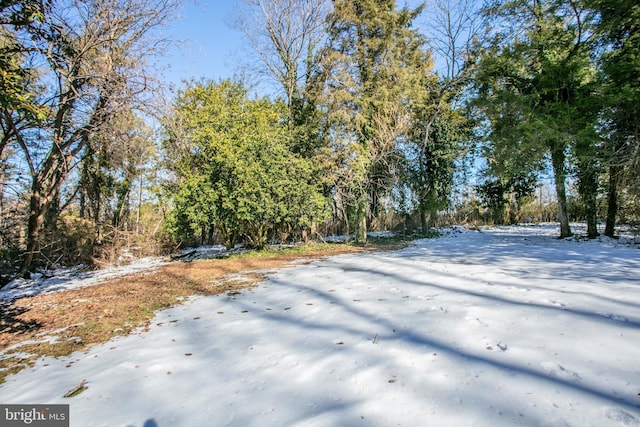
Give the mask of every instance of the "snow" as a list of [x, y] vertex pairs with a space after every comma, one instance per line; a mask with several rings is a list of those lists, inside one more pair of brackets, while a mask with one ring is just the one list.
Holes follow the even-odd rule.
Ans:
[[[608, 240], [556, 239], [556, 226], [493, 227], [480, 232], [455, 229], [442, 238], [421, 240], [405, 250], [337, 256], [273, 272], [258, 288], [233, 296], [194, 297], [179, 306], [159, 312], [148, 331], [139, 331], [62, 359], [44, 358], [0, 385], [1, 403], [67, 403], [71, 405], [71, 426], [419, 426], [640, 426], [640, 250]], [[86, 378], [88, 389], [75, 397], [63, 398], [64, 394]]]
[[[323, 237], [322, 241], [329, 243], [342, 243], [355, 240], [356, 237], [354, 233], [349, 235], [331, 235]], [[372, 232], [368, 232], [367, 235], [370, 238], [385, 238], [394, 237], [395, 233], [391, 231], [374, 231]]]
[[160, 257], [147, 257], [125, 265], [113, 266], [100, 270], [85, 271], [81, 265], [77, 268], [63, 268], [47, 271], [47, 277], [41, 273], [33, 274], [30, 279], [19, 278], [15, 279], [2, 288], [0, 292], [0, 301], [12, 301], [16, 299], [37, 295], [41, 293], [58, 291], [95, 285], [113, 279], [136, 273], [152, 270], [166, 264], [167, 260]]
[[172, 257], [184, 261], [217, 258], [235, 253], [244, 252], [243, 245], [238, 245], [228, 252], [223, 244], [213, 246], [203, 246], [195, 248], [186, 248], [171, 257], [147, 257], [139, 259], [123, 257], [129, 261], [119, 265], [111, 265], [105, 268], [97, 270], [87, 270], [83, 265], [73, 268], [62, 268], [46, 271], [46, 276], [42, 273], [34, 273], [30, 279], [17, 278], [8, 283], [0, 292], [0, 302], [8, 302], [18, 299], [43, 293], [96, 285], [112, 279], [120, 278], [125, 276], [142, 272], [147, 272], [158, 268], [171, 262]]

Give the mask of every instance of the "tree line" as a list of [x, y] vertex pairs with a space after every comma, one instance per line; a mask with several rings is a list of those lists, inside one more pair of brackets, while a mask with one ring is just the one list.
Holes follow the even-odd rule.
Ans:
[[[605, 234], [613, 237], [618, 219], [638, 219], [640, 67], [639, 42], [640, 6], [629, 0], [588, 0], [497, 0], [491, 3], [435, 1], [410, 8], [389, 0], [239, 0], [236, 24], [254, 53], [248, 76], [265, 78], [278, 86], [275, 95], [257, 96], [248, 78], [191, 80], [167, 98], [161, 94], [162, 82], [151, 73], [153, 62], [169, 43], [158, 30], [176, 14], [177, 0], [12, 1], [2, 3], [0, 43], [1, 90], [0, 195], [3, 278], [27, 274], [38, 266], [79, 262], [96, 263], [153, 242], [153, 251], [166, 250], [183, 242], [221, 242], [230, 248], [240, 242], [259, 249], [269, 243], [322, 237], [327, 231], [351, 234], [363, 244], [371, 228], [402, 226], [427, 232], [441, 213], [477, 202], [490, 209], [494, 223], [515, 220], [525, 200], [534, 198], [542, 176], [551, 171], [561, 237], [570, 236], [570, 201], [576, 200], [591, 237], [598, 236], [598, 218], [605, 218]], [[469, 174], [475, 174], [467, 199], [454, 204], [453, 193]]]

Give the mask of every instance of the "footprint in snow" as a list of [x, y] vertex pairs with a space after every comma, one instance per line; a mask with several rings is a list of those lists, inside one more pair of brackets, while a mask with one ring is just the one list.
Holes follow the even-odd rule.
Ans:
[[420, 295], [416, 297], [417, 299], [424, 300], [431, 300], [439, 295], [437, 294], [433, 295]]
[[485, 322], [478, 318], [474, 319], [482, 326], [484, 327], [488, 327], [489, 325]]
[[614, 421], [618, 421], [622, 423], [622, 425], [631, 427], [640, 426], [640, 420], [635, 416], [619, 408], [609, 408], [606, 412], [606, 417]]
[[546, 372], [547, 371], [548, 375], [552, 377], [576, 383], [581, 380], [581, 376], [577, 373], [568, 369], [557, 363], [553, 362], [544, 362], [540, 364]]
[[612, 313], [607, 313], [601, 314], [603, 313], [597, 313], [612, 320], [618, 321], [621, 322], [628, 322], [628, 320], [626, 317]]
[[566, 304], [562, 302], [554, 300], [548, 300], [549, 303], [555, 306], [564, 307], [566, 306]]

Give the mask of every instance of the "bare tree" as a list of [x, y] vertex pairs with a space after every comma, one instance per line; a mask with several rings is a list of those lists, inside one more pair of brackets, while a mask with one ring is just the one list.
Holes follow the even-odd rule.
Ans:
[[427, 11], [427, 29], [429, 44], [433, 51], [437, 62], [436, 66], [443, 77], [451, 81], [462, 76], [470, 54], [484, 24], [480, 12], [481, 3], [477, 0], [463, 0], [459, 1], [449, 0], [434, 0], [433, 3], [429, 3]]
[[[430, 127], [440, 114], [440, 107], [446, 102], [455, 102], [459, 96], [470, 75], [470, 61], [474, 46], [486, 24], [480, 12], [481, 4], [480, 0], [434, 0], [427, 4], [425, 28], [427, 43], [433, 54], [435, 69], [439, 76], [439, 90], [432, 89], [432, 93], [436, 93], [436, 107], [433, 115], [426, 125]], [[429, 136], [428, 127], [425, 135]]]
[[327, 0], [241, 0], [235, 25], [243, 31], [253, 50], [263, 65], [263, 71], [281, 85], [290, 111], [296, 99], [300, 96], [313, 68], [314, 52], [324, 35], [323, 25], [329, 6]]
[[39, 71], [34, 87], [39, 88], [35, 97], [39, 106], [46, 111], [46, 117], [38, 120], [26, 120], [16, 115], [15, 111], [3, 108], [0, 119], [6, 136], [17, 146], [31, 177], [27, 231], [27, 246], [20, 273], [27, 274], [38, 251], [39, 237], [47, 213], [57, 206], [61, 187], [73, 169], [78, 165], [87, 146], [95, 134], [124, 109], [140, 107], [152, 85], [147, 61], [162, 50], [166, 44], [154, 31], [171, 17], [178, 0], [63, 0], [56, 3], [37, 25], [27, 31], [15, 31], [31, 47], [27, 53], [26, 61]]

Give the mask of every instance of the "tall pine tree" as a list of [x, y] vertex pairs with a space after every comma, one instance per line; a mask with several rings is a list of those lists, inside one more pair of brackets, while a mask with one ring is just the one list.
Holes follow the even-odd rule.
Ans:
[[[612, 237], [615, 231], [620, 184], [638, 199], [640, 188], [637, 177], [640, 172], [640, 72], [640, 5], [634, 0], [585, 0], [586, 5], [597, 15], [595, 31], [602, 51], [600, 58], [603, 82], [603, 129], [605, 133], [604, 155], [608, 168], [608, 208], [606, 221], [605, 234]], [[636, 206], [636, 214], [640, 208]]]
[[356, 228], [356, 239], [366, 243], [368, 221], [376, 217], [382, 198], [389, 192], [398, 168], [399, 155], [398, 142], [407, 135], [411, 121], [410, 103], [420, 85], [424, 69], [430, 64], [423, 50], [424, 40], [411, 25], [421, 9], [397, 9], [395, 0], [367, 0], [357, 1], [337, 0], [329, 17], [329, 37], [324, 59], [326, 82], [326, 103], [329, 113], [328, 121], [334, 143], [333, 150], [336, 161], [334, 182], [343, 211], [352, 218]]
[[561, 238], [571, 235], [567, 210], [566, 182], [572, 170], [569, 166], [570, 156], [574, 155], [577, 160], [574, 164], [580, 189], [588, 216], [589, 236], [598, 235], [595, 227], [596, 153], [597, 136], [595, 132], [597, 109], [593, 108], [592, 92], [595, 74], [591, 61], [592, 47], [587, 41], [586, 17], [577, 4], [551, 0], [517, 0], [497, 3], [490, 11], [496, 24], [504, 24], [508, 19], [509, 25], [496, 35], [491, 45], [483, 54], [479, 63], [477, 78], [478, 99], [476, 104], [490, 124], [488, 138], [493, 153], [502, 153], [507, 159], [514, 158], [527, 167], [545, 156], [550, 158], [555, 182]]

